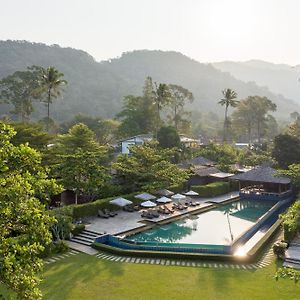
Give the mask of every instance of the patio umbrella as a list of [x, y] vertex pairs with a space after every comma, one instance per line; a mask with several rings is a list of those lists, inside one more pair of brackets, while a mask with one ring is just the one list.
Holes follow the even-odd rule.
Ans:
[[149, 208], [150, 207], [155, 207], [156, 205], [154, 202], [150, 201], [144, 201], [146, 202], [142, 202], [141, 205], [143, 207]]
[[173, 201], [169, 198], [165, 197], [162, 197], [156, 200], [156, 201], [160, 203], [167, 203]]
[[143, 194], [136, 195], [135, 198], [140, 199], [145, 201], [147, 200], [151, 200], [156, 199], [156, 197], [148, 193], [141, 193]]
[[191, 190], [186, 193], [184, 194], [187, 196], [196, 196], [200, 195], [196, 192]]
[[162, 189], [158, 190], [154, 193], [160, 196], [164, 196], [167, 197], [174, 195], [175, 194], [171, 191], [167, 189]]
[[179, 200], [184, 199], [187, 197], [184, 195], [180, 194], [176, 194], [171, 197], [173, 200]]
[[113, 204], [117, 205], [121, 207], [125, 207], [124, 206], [132, 204], [133, 202], [124, 198], [120, 197], [110, 201], [111, 204]]

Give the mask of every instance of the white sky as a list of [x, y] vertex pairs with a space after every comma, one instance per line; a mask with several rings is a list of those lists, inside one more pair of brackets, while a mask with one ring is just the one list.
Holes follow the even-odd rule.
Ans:
[[155, 49], [179, 51], [201, 62], [207, 62], [227, 60], [241, 61], [251, 59], [261, 59], [278, 63], [300, 64], [300, 0], [49, 0], [0, 0], [0, 40], [18, 39], [49, 44], [57, 44], [85, 50], [99, 60], [120, 56], [122, 52], [138, 49]]

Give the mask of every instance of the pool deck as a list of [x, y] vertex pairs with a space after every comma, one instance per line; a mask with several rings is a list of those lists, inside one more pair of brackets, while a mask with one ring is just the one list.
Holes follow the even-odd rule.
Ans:
[[[239, 196], [239, 192], [232, 192], [227, 194], [211, 198], [192, 198], [196, 201], [200, 202], [200, 205], [193, 207], [188, 207], [187, 209], [180, 211], [176, 211], [172, 214], [168, 215], [162, 215], [158, 218], [148, 220], [141, 217], [141, 211], [131, 212], [119, 211], [117, 216], [106, 219], [101, 218], [97, 217], [92, 217], [88, 219], [88, 225], [86, 225], [86, 229], [92, 231], [115, 235], [134, 230], [139, 230], [152, 224], [159, 223], [166, 223], [173, 219], [178, 218], [187, 214], [194, 213], [207, 210], [213, 208], [217, 204], [230, 201], [235, 199]], [[167, 206], [171, 207], [172, 203], [167, 204]]]

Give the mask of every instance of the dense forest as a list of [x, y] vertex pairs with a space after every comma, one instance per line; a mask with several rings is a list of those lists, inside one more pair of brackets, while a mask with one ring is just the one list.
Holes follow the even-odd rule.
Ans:
[[[23, 70], [28, 66], [37, 65], [46, 67], [52, 64], [63, 73], [68, 83], [62, 98], [55, 100], [51, 108], [51, 116], [58, 121], [70, 120], [76, 114], [81, 113], [95, 116], [112, 117], [120, 111], [123, 97], [130, 94], [141, 94], [144, 81], [147, 76], [151, 76], [154, 81], [181, 85], [190, 90], [194, 96], [194, 100], [190, 105], [197, 117], [197, 112], [202, 113], [214, 112], [219, 115], [223, 114], [223, 110], [217, 103], [221, 96], [220, 91], [229, 86], [236, 91], [240, 100], [250, 95], [266, 96], [277, 105], [277, 112], [273, 114], [280, 120], [287, 120], [291, 112], [299, 111], [299, 106], [292, 101], [273, 93], [266, 88], [260, 87], [254, 83], [246, 83], [235, 78], [231, 75], [220, 71], [209, 64], [203, 64], [189, 58], [177, 52], [149, 51], [147, 50], [125, 53], [120, 57], [108, 61], [98, 62], [86, 52], [69, 48], [63, 48], [57, 45], [48, 46], [40, 43], [31, 43], [24, 41], [0, 41], [0, 79], [16, 71]], [[46, 116], [46, 109], [43, 104], [37, 103], [32, 119], [40, 119]], [[10, 109], [7, 105], [1, 104], [1, 115], [8, 114]]]

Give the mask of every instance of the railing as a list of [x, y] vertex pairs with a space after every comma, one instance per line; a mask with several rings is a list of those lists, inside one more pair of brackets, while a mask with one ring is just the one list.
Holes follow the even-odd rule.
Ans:
[[260, 200], [266, 200], [277, 201], [289, 198], [292, 194], [292, 191], [290, 190], [287, 191], [282, 193], [275, 193], [263, 191], [253, 191], [245, 189], [244, 190], [240, 190], [239, 194], [241, 199]]

